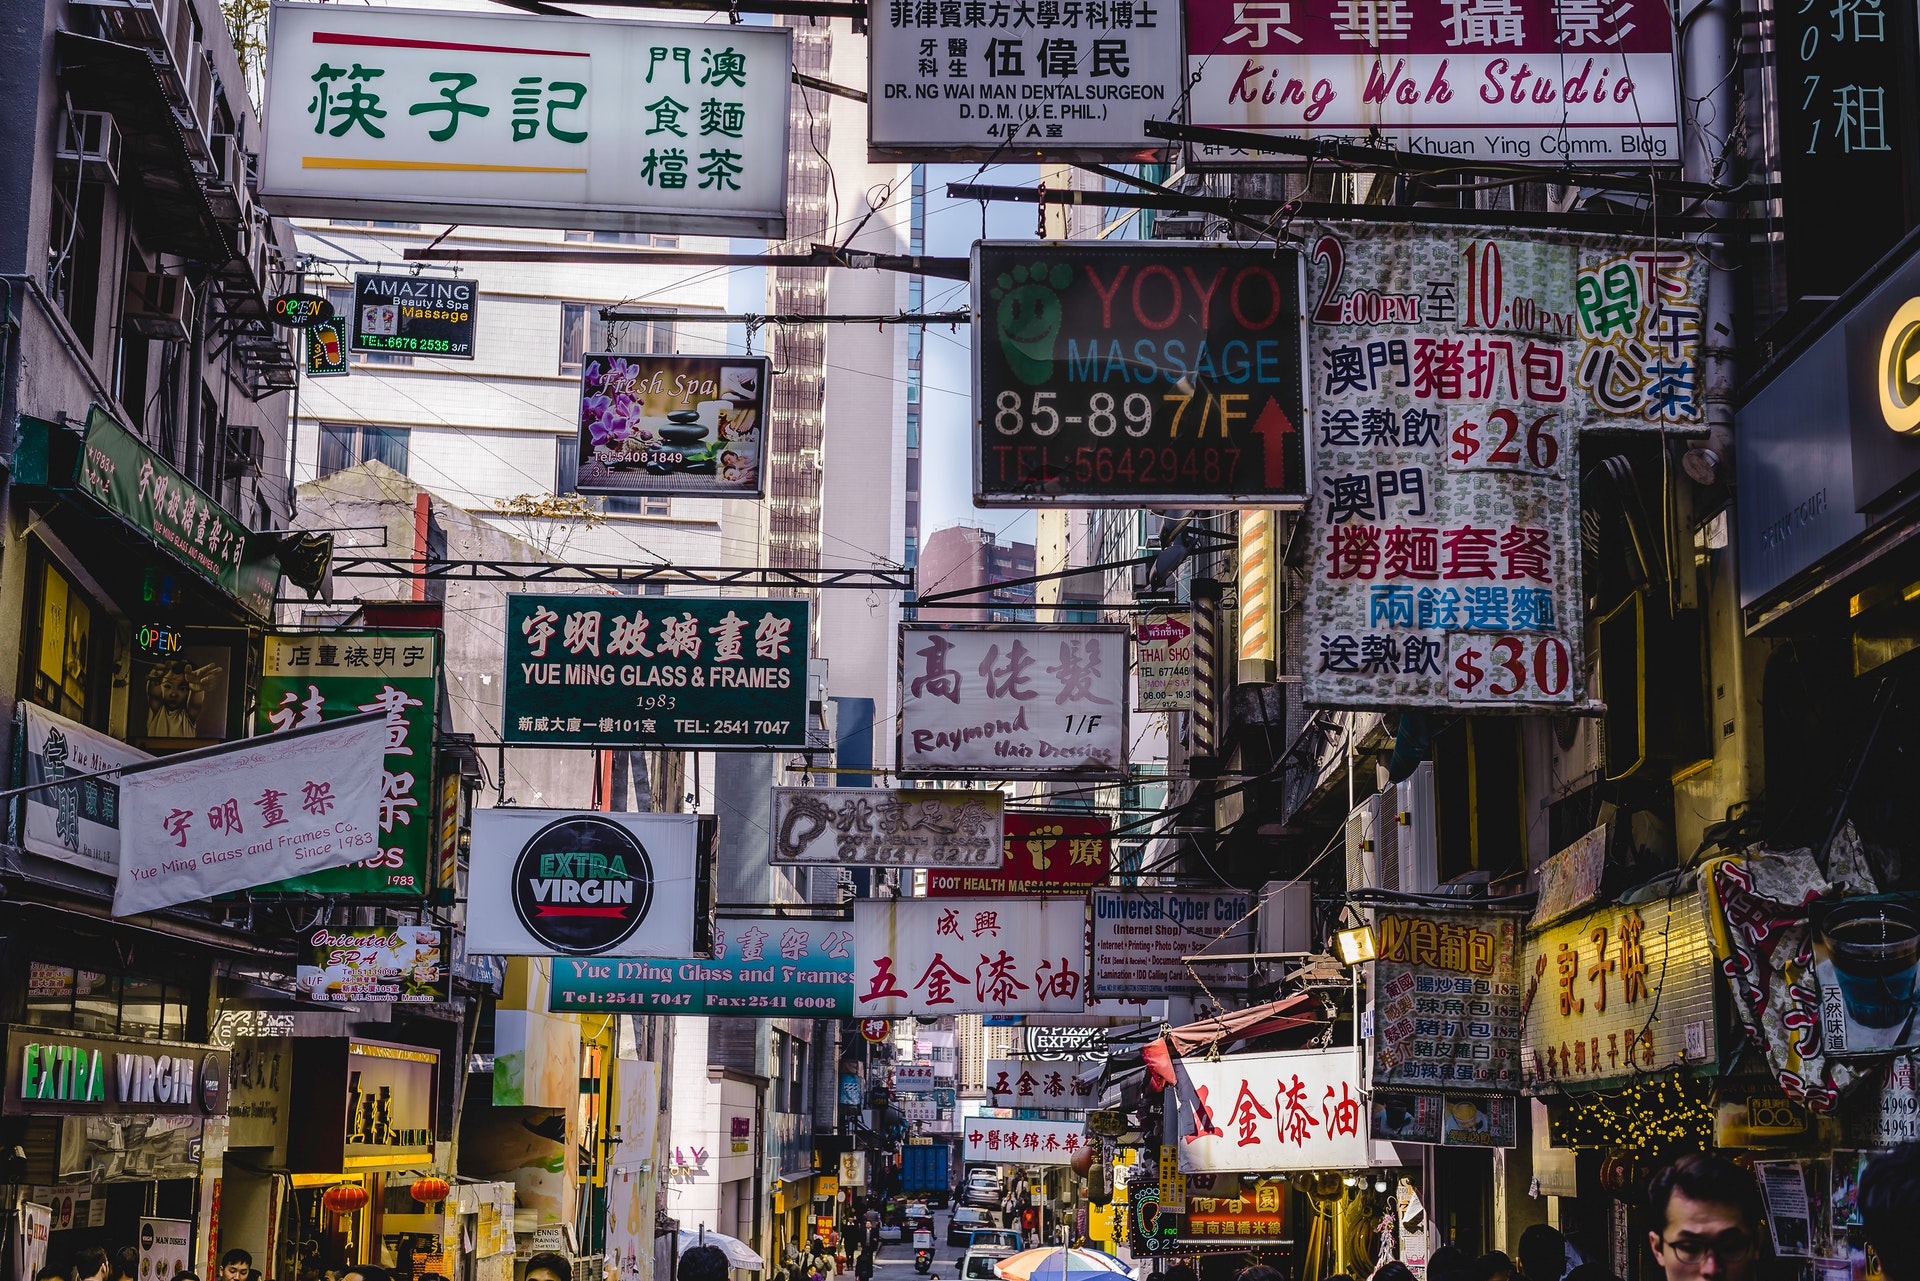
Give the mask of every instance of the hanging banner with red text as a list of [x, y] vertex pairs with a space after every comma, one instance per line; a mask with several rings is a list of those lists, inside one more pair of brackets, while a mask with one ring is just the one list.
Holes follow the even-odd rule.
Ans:
[[1274, 1172], [1301, 1169], [1349, 1169], [1366, 1167], [1371, 1163], [1359, 1056], [1349, 1048], [1243, 1055], [1212, 1061], [1186, 1059], [1175, 1062], [1179, 1166], [1186, 1173]]
[[964, 1134], [965, 1150], [963, 1160], [967, 1163], [1038, 1165], [1067, 1165], [1087, 1144], [1084, 1122], [1015, 1120], [975, 1117], [966, 1119]]
[[[1089, 887], [1104, 882], [1109, 874], [1111, 818], [1107, 815], [1007, 813], [1004, 818], [1004, 836], [1001, 865], [994, 867], [935, 868], [928, 872], [927, 895], [931, 897], [960, 897], [984, 895], [1085, 894]], [[969, 795], [960, 791], [932, 795]]]
[[1048, 898], [1013, 898], [858, 900], [854, 903], [855, 1018], [938, 1017], [945, 1014], [1081, 1013], [1085, 1008], [1087, 959], [1085, 898], [1060, 896]]
[[1519, 1083], [1519, 1052], [1521, 1041], [1520, 916], [1508, 912], [1381, 911], [1376, 920], [1377, 956], [1369, 986], [1375, 1001], [1372, 1078], [1373, 1085], [1447, 1085], [1458, 1089], [1517, 1090]]
[[1314, 393], [1311, 431], [1318, 485], [1306, 611], [1305, 698], [1322, 706], [1513, 710], [1571, 705], [1584, 695], [1578, 518], [1578, 433], [1590, 429], [1691, 429], [1699, 416], [1698, 364], [1704, 265], [1682, 249], [1589, 235], [1504, 233], [1498, 238], [1458, 228], [1369, 228], [1364, 235], [1324, 225], [1312, 241], [1310, 350]]

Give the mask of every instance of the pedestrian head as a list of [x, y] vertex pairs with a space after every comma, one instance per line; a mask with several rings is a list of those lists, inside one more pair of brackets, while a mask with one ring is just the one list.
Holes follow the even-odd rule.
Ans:
[[96, 1246], [88, 1246], [78, 1250], [73, 1257], [72, 1274], [74, 1281], [105, 1281], [110, 1267], [106, 1250]]
[[376, 1264], [358, 1263], [349, 1266], [341, 1275], [341, 1281], [392, 1281], [391, 1274], [384, 1268]]
[[130, 1281], [137, 1276], [139, 1265], [139, 1250], [130, 1244], [115, 1251], [112, 1258], [112, 1274], [116, 1281], [123, 1279]]
[[1378, 1268], [1372, 1275], [1371, 1281], [1415, 1281], [1413, 1274], [1405, 1264], [1397, 1260], [1389, 1260]]
[[232, 1248], [227, 1250], [221, 1255], [219, 1264], [218, 1281], [247, 1281], [248, 1274], [252, 1271], [253, 1262], [251, 1254], [244, 1249]]
[[1472, 1265], [1465, 1252], [1455, 1246], [1445, 1245], [1433, 1251], [1428, 1260], [1427, 1269], [1428, 1281], [1469, 1281]]
[[1482, 1256], [1476, 1263], [1477, 1281], [1511, 1281], [1514, 1271], [1514, 1263], [1510, 1256], [1500, 1251], [1492, 1251]]
[[677, 1275], [678, 1281], [727, 1281], [729, 1262], [724, 1252], [715, 1245], [698, 1245], [682, 1253], [680, 1258]]
[[524, 1275], [526, 1281], [572, 1281], [573, 1271], [572, 1266], [565, 1256], [551, 1251], [536, 1253], [530, 1258]]
[[68, 1274], [60, 1268], [52, 1266], [43, 1266], [35, 1273], [34, 1281], [69, 1281]]
[[1879, 1258], [1888, 1281], [1920, 1281], [1920, 1252], [1912, 1244], [1914, 1225], [1920, 1217], [1920, 1144], [1903, 1144], [1871, 1161], [1859, 1179], [1858, 1202], [1866, 1239]]
[[1269, 1266], [1256, 1264], [1242, 1269], [1236, 1274], [1236, 1281], [1285, 1281], [1283, 1274]]
[[1527, 1281], [1559, 1281], [1566, 1269], [1566, 1249], [1564, 1236], [1550, 1224], [1533, 1224], [1523, 1231], [1518, 1244], [1518, 1265]]
[[1178, 1263], [1169, 1267], [1162, 1275], [1161, 1281], [1198, 1281], [1197, 1274], [1191, 1265], [1183, 1263]]
[[1725, 1158], [1703, 1154], [1686, 1155], [1653, 1176], [1647, 1191], [1648, 1241], [1669, 1281], [1750, 1281], [1758, 1252], [1758, 1229], [1762, 1214], [1759, 1191], [1751, 1175]]

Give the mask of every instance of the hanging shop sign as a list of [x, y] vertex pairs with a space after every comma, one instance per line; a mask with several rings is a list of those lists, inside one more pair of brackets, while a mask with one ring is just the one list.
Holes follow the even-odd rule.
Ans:
[[0, 1114], [15, 1116], [167, 1115], [189, 1117], [225, 1115], [228, 1106], [229, 1058], [227, 1051], [207, 1046], [96, 1036], [79, 1036], [47, 1028], [14, 1026], [6, 1030], [7, 1057]]
[[995, 790], [776, 787], [772, 789], [771, 844], [769, 859], [775, 865], [875, 866], [992, 868], [1003, 858], [1004, 793]]
[[278, 733], [360, 713], [379, 712], [385, 716], [386, 749], [382, 775], [379, 848], [351, 866], [299, 877], [271, 886], [274, 891], [416, 896], [427, 893], [435, 850], [431, 809], [441, 685], [442, 634], [432, 630], [370, 630], [322, 633], [305, 632], [271, 633], [265, 637], [254, 723], [255, 734]]
[[851, 1018], [854, 966], [851, 929], [842, 922], [723, 916], [717, 921], [712, 958], [608, 960], [560, 959], [552, 964], [549, 1007], [556, 1012], [587, 1010], [679, 1013], [718, 1017]]
[[706, 948], [696, 946], [696, 917], [705, 915], [704, 869], [712, 836], [711, 822], [694, 815], [492, 808], [474, 812], [471, 830], [467, 946], [472, 952], [513, 956], [611, 956], [690, 957]]
[[[1215, 1061], [1184, 1059], [1175, 1063], [1179, 1168], [1190, 1174], [1364, 1168], [1370, 1165], [1361, 1064], [1353, 1048], [1233, 1056]], [[1189, 1208], [1195, 1190], [1189, 1186]]]
[[1056, 1061], [1075, 1059], [1103, 1061], [1109, 1056], [1105, 1032], [1097, 1029], [1033, 1026], [1024, 1030], [1024, 1057], [1029, 1060]]
[[583, 357], [578, 433], [579, 466], [575, 488], [581, 493], [613, 496], [662, 495], [757, 498], [764, 494], [762, 461], [770, 367], [765, 357], [589, 353]]
[[1079, 1013], [1086, 1000], [1085, 900], [1078, 898], [1021, 898], [856, 900], [853, 906], [856, 962], [855, 1009], [857, 1017], [937, 1016], [964, 1013]]
[[766, 750], [806, 747], [809, 608], [806, 601], [750, 598], [636, 598], [515, 593], [507, 597], [502, 739], [517, 746], [587, 745], [629, 749]]
[[873, 1018], [866, 1018], [861, 1021], [860, 1029], [863, 1039], [871, 1044], [879, 1044], [887, 1040], [890, 1034], [890, 1023], [887, 1019]]
[[273, 883], [298, 872], [344, 866], [378, 852], [386, 727], [379, 718], [367, 717], [340, 724], [312, 726], [192, 754], [124, 767], [120, 776], [120, 812], [125, 833], [112, 914], [122, 916]]
[[898, 772], [904, 777], [946, 777], [1124, 779], [1127, 771], [1127, 627], [1123, 624], [1020, 625], [904, 623], [899, 632], [900, 707], [897, 743]]
[[316, 927], [307, 932], [295, 976], [296, 991], [305, 999], [325, 1003], [430, 1003], [447, 999], [447, 945], [442, 927], [404, 924], [390, 929]]
[[270, 15], [261, 194], [286, 215], [783, 237], [791, 34], [782, 27], [736, 28], [397, 9], [342, 11], [331, 5], [276, 4]]
[[893, 1069], [893, 1088], [898, 1092], [921, 1092], [930, 1091], [936, 1087], [937, 1075], [934, 1063], [901, 1063]]
[[[1494, 9], [1385, 3], [1302, 3], [1258, 8], [1225, 0], [1199, 0], [1186, 6], [1189, 121], [1198, 125], [1260, 132], [1272, 137], [1372, 143], [1422, 155], [1506, 163], [1671, 164], [1679, 157], [1673, 22], [1656, 0], [1624, 0], [1610, 7], [1557, 5], [1551, 0], [1513, 0]], [[1189, 163], [1275, 163], [1275, 155], [1195, 146]]]
[[976, 1117], [965, 1119], [963, 1162], [1029, 1166], [1066, 1165], [1088, 1144], [1085, 1122], [1019, 1120]]
[[1376, 1140], [1436, 1145], [1510, 1148], [1516, 1145], [1517, 1096], [1510, 1094], [1480, 1094], [1462, 1095], [1375, 1089], [1370, 1100], [1370, 1137]]
[[852, 1188], [864, 1187], [867, 1182], [867, 1153], [858, 1151], [839, 1154], [839, 1181], [843, 1187]]
[[304, 1041], [294, 1063], [294, 1096], [302, 1101], [288, 1133], [288, 1164], [295, 1170], [338, 1171], [432, 1167], [437, 1119], [438, 1054], [431, 1049], [355, 1038]]
[[1134, 710], [1144, 712], [1189, 710], [1194, 704], [1194, 639], [1193, 610], [1164, 613], [1151, 613], [1140, 616], [1135, 623], [1137, 695]]
[[1905, 896], [1844, 900], [1815, 914], [1814, 969], [1826, 1053], [1838, 1057], [1904, 1053], [1920, 1047], [1920, 1032], [1912, 1027], [1920, 993], [1916, 991], [1916, 975], [1920, 975], [1920, 898]]
[[1584, 429], [1679, 429], [1700, 419], [1698, 376], [1705, 263], [1683, 249], [1595, 236], [1506, 233], [1497, 240], [1466, 229], [1374, 228], [1362, 235], [1327, 225], [1313, 242], [1314, 457], [1321, 495], [1310, 534], [1314, 548], [1305, 603], [1305, 698], [1312, 704], [1501, 710], [1570, 705], [1584, 694], [1578, 542], [1578, 433]]
[[1517, 1090], [1523, 989], [1520, 971], [1521, 918], [1509, 912], [1381, 911], [1376, 918], [1377, 957], [1369, 986], [1375, 1001], [1372, 1076], [1374, 1086], [1439, 1084], [1465, 1090]]
[[1150, 248], [1118, 244], [981, 241], [974, 245], [972, 265], [975, 502], [980, 506], [1093, 505], [1302, 505], [1311, 495], [1302, 428], [1302, 267], [1292, 248], [1240, 249], [1156, 242]]
[[938, 1109], [932, 1100], [907, 1099], [898, 1101], [895, 1106], [905, 1120], [911, 1123], [929, 1123], [937, 1120], [939, 1116]]
[[287, 293], [272, 298], [268, 305], [268, 319], [274, 324], [285, 328], [302, 329], [333, 319], [336, 314], [330, 300], [325, 295], [306, 293]]
[[1537, 879], [1541, 889], [1529, 926], [1536, 929], [1552, 924], [1570, 915], [1598, 897], [1604, 875], [1610, 827], [1603, 823], [1550, 857], [1540, 868]]
[[1670, 894], [1601, 908], [1530, 937], [1520, 967], [1524, 986], [1521, 1076], [1527, 1087], [1615, 1083], [1677, 1066], [1694, 1067], [1718, 1060], [1714, 959], [1707, 917], [1698, 893], [1690, 884]]
[[1010, 148], [1023, 156], [1139, 156], [1163, 145], [1145, 135], [1144, 120], [1170, 118], [1181, 97], [1183, 71], [1177, 9], [1153, 4], [1069, 5], [1041, 10], [1038, 27], [1030, 20], [1008, 28], [1005, 15], [950, 4], [939, 10], [903, 0], [875, 0], [871, 7], [868, 68], [869, 154], [876, 159], [964, 160], [997, 157]]
[[347, 316], [334, 316], [328, 320], [314, 323], [306, 327], [304, 338], [305, 373], [309, 378], [343, 376], [350, 372], [348, 350], [350, 334]]
[[989, 1106], [1005, 1108], [1044, 1108], [1091, 1109], [1098, 1106], [1102, 1090], [1100, 1081], [1106, 1061], [1100, 1059], [1033, 1062], [1011, 1059], [992, 1059], [987, 1062], [985, 1084]]
[[1224, 889], [1210, 891], [1099, 889], [1092, 894], [1094, 920], [1092, 933], [1094, 996], [1131, 998], [1205, 995], [1205, 989], [1245, 989], [1249, 967], [1246, 961], [1204, 962], [1189, 966], [1186, 960], [1206, 954], [1243, 955], [1252, 952], [1252, 898], [1246, 892]]
[[1260, 1180], [1247, 1189], [1236, 1179], [1207, 1193], [1188, 1192], [1184, 1227], [1178, 1239], [1211, 1245], [1230, 1237], [1251, 1247], [1287, 1242], [1285, 1206], [1287, 1183], [1277, 1180]]
[[1104, 882], [1109, 874], [1111, 818], [1103, 815], [1007, 813], [1004, 819], [1005, 836], [998, 865], [933, 871], [927, 877], [927, 894], [931, 897], [958, 897], [984, 895], [1084, 894], [1089, 887]]
[[[114, 778], [95, 778], [24, 792], [12, 802], [16, 842], [29, 851], [110, 877], [117, 875], [120, 852], [120, 788]], [[25, 733], [16, 735], [16, 750], [24, 756], [24, 770], [19, 775], [25, 784], [54, 783], [63, 778], [116, 768], [151, 759], [147, 753], [25, 701], [16, 705]]]
[[96, 404], [90, 408], [74, 485], [256, 618], [270, 619], [280, 572], [278, 557], [267, 547], [271, 540], [257, 537], [241, 521]]
[[361, 273], [354, 277], [350, 338], [351, 352], [434, 356], [445, 359], [475, 359], [477, 283], [469, 278]]

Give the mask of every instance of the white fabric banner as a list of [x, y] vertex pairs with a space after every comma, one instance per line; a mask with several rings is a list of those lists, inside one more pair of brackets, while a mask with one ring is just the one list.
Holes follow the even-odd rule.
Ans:
[[[109, 876], [117, 874], [120, 848], [119, 784], [109, 777], [35, 789], [22, 795], [20, 843], [26, 850]], [[32, 704], [24, 704], [26, 764], [24, 783], [51, 783], [61, 779], [150, 760], [150, 754]]]
[[122, 775], [120, 785], [121, 830], [124, 835], [113, 913], [122, 916], [248, 888], [363, 860], [378, 852], [382, 780], [387, 731], [382, 719], [367, 718], [248, 740], [230, 748], [176, 762], [159, 763]]
[[1354, 1049], [1350, 1048], [1240, 1055], [1210, 1062], [1194, 1059], [1175, 1061], [1179, 1166], [1186, 1173], [1272, 1172], [1305, 1169], [1356, 1169], [1372, 1165], [1360, 1058]]
[[1009, 1120], [975, 1117], [966, 1119], [964, 1133], [964, 1162], [977, 1163], [1032, 1165], [1067, 1165], [1087, 1144], [1084, 1121]]
[[1087, 987], [1086, 900], [1075, 895], [1025, 898], [858, 900], [854, 905], [856, 974], [854, 1018], [938, 1017], [958, 1013], [1081, 1013]]
[[1106, 1062], [1099, 1059], [1074, 1059], [1054, 1061], [1029, 1061], [1013, 1059], [988, 1060], [984, 1082], [990, 1106], [1005, 1108], [1036, 1108], [1091, 1109], [1097, 1106], [1102, 1091], [1098, 1083]]

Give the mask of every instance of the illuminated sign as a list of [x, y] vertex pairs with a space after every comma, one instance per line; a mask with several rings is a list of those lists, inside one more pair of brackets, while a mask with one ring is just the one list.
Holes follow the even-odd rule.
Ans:
[[1891, 430], [1904, 434], [1920, 430], [1920, 298], [1909, 298], [1895, 313], [1884, 330], [1879, 351], [1876, 380], [1881, 412]]

